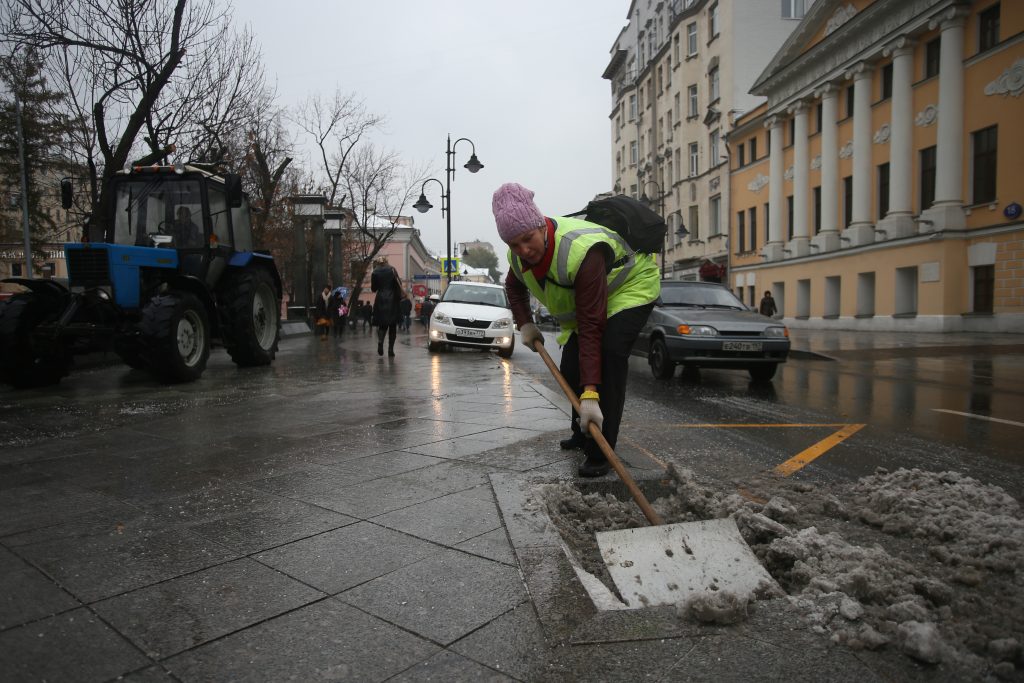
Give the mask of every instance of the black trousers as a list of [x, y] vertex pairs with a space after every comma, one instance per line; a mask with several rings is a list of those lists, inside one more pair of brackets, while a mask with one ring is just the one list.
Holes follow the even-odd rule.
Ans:
[[396, 338], [396, 324], [392, 324], [388, 325], [377, 325], [377, 334], [378, 346], [382, 346], [386, 335], [388, 338], [388, 347], [389, 351], [393, 351]]
[[[599, 403], [603, 416], [602, 434], [613, 449], [616, 444], [625, 401], [630, 351], [655, 304], [651, 304], [623, 310], [608, 319], [602, 340], [601, 371], [602, 382], [598, 388], [600, 396]], [[582, 392], [579, 376], [579, 346], [578, 335], [574, 332], [567, 341], [562, 351], [560, 370], [569, 384], [578, 394]], [[587, 456], [602, 456], [599, 446], [589, 438], [584, 449]], [[576, 434], [581, 433], [578, 413], [573, 409], [571, 429]]]

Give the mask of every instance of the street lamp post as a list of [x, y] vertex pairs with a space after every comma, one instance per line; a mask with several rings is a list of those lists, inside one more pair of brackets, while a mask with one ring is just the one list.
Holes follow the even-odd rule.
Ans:
[[[446, 255], [445, 268], [447, 283], [450, 284], [452, 277], [451, 204], [451, 194], [450, 185], [455, 172], [453, 165], [455, 153], [455, 148], [459, 142], [465, 141], [471, 144], [471, 157], [464, 167], [472, 173], [476, 173], [484, 167], [475, 154], [475, 144], [467, 138], [459, 138], [453, 144], [449, 135], [447, 139], [446, 156], [446, 176], [445, 181], [442, 185], [442, 213], [446, 218]], [[432, 181], [442, 183], [433, 177], [423, 182], [419, 199], [413, 206], [417, 211], [424, 213], [432, 208], [423, 191], [427, 183]]]
[[[646, 186], [651, 185], [656, 186], [658, 193], [657, 201], [658, 207], [658, 212], [664, 222], [665, 218], [664, 211], [664, 200], [665, 196], [659, 184], [655, 181], [646, 181], [641, 188], [641, 196], [640, 201], [649, 206], [653, 204], [655, 200], [649, 199], [645, 191]], [[661, 259], [661, 279], [665, 278], [667, 231], [666, 236], [663, 240]]]

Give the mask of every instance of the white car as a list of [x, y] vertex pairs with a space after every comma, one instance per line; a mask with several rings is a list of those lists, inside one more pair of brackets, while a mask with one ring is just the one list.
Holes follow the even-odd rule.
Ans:
[[498, 285], [470, 282], [451, 282], [431, 315], [428, 333], [428, 351], [435, 352], [453, 346], [458, 346], [497, 350], [502, 358], [510, 358], [514, 348], [514, 329], [513, 318], [504, 288]]

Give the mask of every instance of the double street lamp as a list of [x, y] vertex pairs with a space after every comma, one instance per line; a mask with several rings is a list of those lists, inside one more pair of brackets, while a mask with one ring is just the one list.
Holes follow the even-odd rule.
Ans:
[[451, 207], [451, 195], [450, 186], [455, 170], [453, 166], [455, 153], [454, 149], [459, 142], [465, 141], [471, 143], [471, 157], [464, 167], [472, 173], [476, 173], [484, 167], [475, 154], [475, 144], [467, 138], [459, 138], [453, 144], [449, 135], [447, 139], [446, 156], [446, 177], [444, 183], [435, 178], [430, 178], [424, 181], [421, 187], [421, 195], [413, 206], [419, 213], [424, 213], [433, 207], [426, 198], [424, 189], [427, 183], [432, 181], [440, 184], [442, 189], [441, 202], [442, 213], [446, 218], [446, 255], [445, 268], [447, 283], [450, 284], [452, 277]]
[[[647, 185], [653, 185], [658, 190], [658, 196], [656, 200], [658, 207], [658, 212], [662, 220], [666, 220], [664, 209], [664, 205], [665, 193], [663, 193], [660, 185], [655, 181], [648, 181], [643, 184], [640, 201], [646, 205], [651, 206], [656, 202], [647, 196], [645, 189]], [[666, 274], [666, 254], [667, 250], [666, 243], [668, 235], [666, 231], [666, 236], [662, 246], [661, 261], [661, 278], [664, 279]], [[681, 239], [689, 234], [681, 220], [675, 234]]]

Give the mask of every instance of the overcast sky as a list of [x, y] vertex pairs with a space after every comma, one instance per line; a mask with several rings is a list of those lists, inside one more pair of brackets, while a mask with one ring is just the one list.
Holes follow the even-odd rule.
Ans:
[[[495, 230], [489, 203], [493, 192], [503, 182], [516, 181], [534, 190], [539, 208], [549, 216], [581, 209], [593, 195], [611, 188], [610, 84], [600, 77], [609, 60], [611, 45], [626, 22], [629, 0], [521, 0], [501, 3], [485, 0], [379, 0], [327, 3], [304, 0], [238, 0], [235, 5], [236, 21], [249, 24], [262, 44], [267, 72], [277, 84], [279, 104], [291, 106], [315, 91], [330, 96], [336, 88], [362, 96], [369, 111], [387, 116], [387, 130], [375, 140], [413, 163], [429, 163], [438, 179], [444, 180], [446, 137], [471, 139], [485, 168], [475, 175], [463, 169], [472, 149], [466, 141], [457, 144], [452, 192], [452, 242], [479, 239], [491, 242], [504, 260], [504, 249]], [[426, 194], [435, 208], [423, 215], [409, 208], [426, 246], [442, 254], [446, 245], [439, 186], [430, 182]]]

